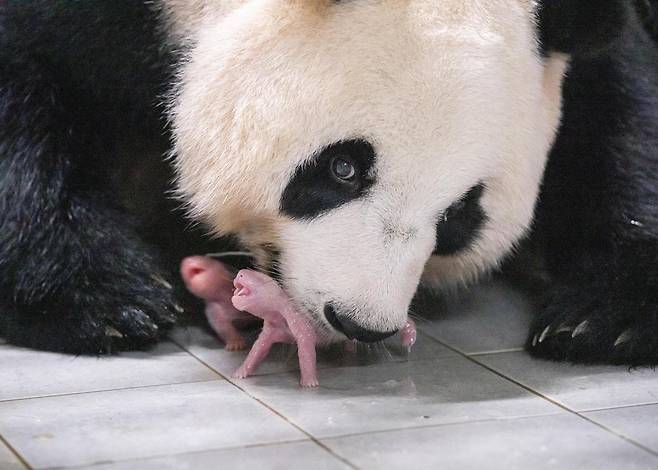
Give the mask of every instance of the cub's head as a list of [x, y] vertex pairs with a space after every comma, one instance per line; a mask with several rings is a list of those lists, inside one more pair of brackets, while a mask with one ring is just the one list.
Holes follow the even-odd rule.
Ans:
[[264, 270], [275, 270], [291, 297], [315, 322], [328, 340], [351, 337], [367, 341], [381, 339], [401, 328], [421, 276], [434, 283], [463, 282], [494, 265], [526, 231], [531, 220], [546, 157], [558, 125], [560, 110], [560, 88], [565, 61], [542, 56], [538, 42], [535, 3], [529, 0], [350, 0], [254, 0], [237, 2], [230, 12], [207, 13], [198, 21], [172, 110], [178, 184], [192, 215], [222, 234], [235, 234], [255, 254]]

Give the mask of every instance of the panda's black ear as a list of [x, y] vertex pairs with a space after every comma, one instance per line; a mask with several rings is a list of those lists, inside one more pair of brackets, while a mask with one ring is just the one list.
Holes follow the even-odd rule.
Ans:
[[540, 45], [543, 53], [560, 52], [576, 55], [595, 55], [605, 50], [608, 45], [620, 34], [627, 19], [626, 2], [630, 3], [636, 0], [542, 0], [538, 8], [538, 20]]

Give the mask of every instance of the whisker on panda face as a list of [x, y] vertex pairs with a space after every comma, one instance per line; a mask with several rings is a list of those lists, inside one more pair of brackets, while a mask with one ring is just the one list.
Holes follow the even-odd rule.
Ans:
[[382, 342], [371, 343], [370, 348], [372, 349], [379, 360], [388, 361], [394, 361], [394, 356], [390, 350], [385, 342], [381, 341]]
[[415, 323], [430, 323], [430, 320], [422, 316], [417, 313], [410, 307], [408, 311], [408, 317], [413, 320], [414, 320]]
[[[272, 250], [268, 252], [269, 258], [268, 262], [262, 266], [257, 266], [257, 270], [267, 275], [282, 288], [284, 287], [284, 277], [281, 269], [280, 256], [280, 250]], [[290, 283], [298, 282], [299, 280], [296, 276], [292, 275], [285, 276], [285, 280]]]

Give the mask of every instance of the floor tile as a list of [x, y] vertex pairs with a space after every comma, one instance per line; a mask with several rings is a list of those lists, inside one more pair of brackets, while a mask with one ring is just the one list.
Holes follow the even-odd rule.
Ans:
[[563, 412], [559, 408], [461, 357], [453, 357], [438, 360], [326, 369], [319, 372], [320, 387], [316, 389], [300, 389], [297, 374], [268, 375], [238, 381], [239, 385], [315, 436], [327, 436], [401, 428], [414, 426], [494, 418], [518, 417]]
[[0, 347], [0, 356], [2, 360], [0, 367], [0, 400], [23, 398], [82, 392], [125, 388], [129, 387], [199, 381], [215, 379], [217, 375], [173, 343], [164, 343], [149, 352], [128, 353], [112, 357], [93, 357], [75, 356], [36, 351], [4, 345]]
[[8, 448], [0, 440], [0, 469], [5, 470], [25, 470], [26, 468]]
[[458, 469], [462, 470], [475, 469], [533, 470], [548, 469], [570, 470], [631, 469], [655, 469], [658, 464], [658, 458], [576, 416], [566, 414], [557, 416], [460, 424], [376, 434], [351, 436], [322, 441], [337, 453], [363, 469]]
[[[446, 297], [440, 306], [436, 305], [440, 313], [428, 312], [434, 320], [419, 323], [420, 329], [431, 336], [467, 354], [475, 354], [523, 348], [532, 315], [532, 310], [529, 300], [522, 292], [511, 287], [501, 281], [491, 282], [474, 286], [465, 291]], [[427, 311], [429, 302], [425, 300], [422, 309]]]
[[629, 438], [638, 443], [658, 453], [658, 405], [646, 405], [644, 406], [626, 407], [622, 408], [603, 410], [583, 413], [584, 415], [596, 422], [601, 424], [619, 434]]
[[5, 402], [0, 403], [0, 432], [33, 467], [84, 465], [102, 461], [131, 459], [246, 445], [286, 441], [304, 438], [304, 434], [224, 380], [207, 382], [162, 386]]
[[[413, 361], [425, 359], [454, 356], [458, 354], [443, 346], [420, 331], [417, 342], [410, 352], [401, 346], [398, 335], [382, 343], [372, 345], [360, 344], [352, 344], [357, 350], [350, 350], [345, 343], [318, 349], [318, 369], [396, 362]], [[198, 327], [175, 330], [173, 337], [176, 342], [223, 375], [229, 376], [244, 362], [247, 352], [234, 352], [225, 350], [223, 344], [213, 335]], [[298, 361], [295, 347], [290, 345], [275, 345], [270, 354], [254, 375], [289, 372], [298, 370]]]
[[[182, 347], [223, 375], [229, 376], [243, 363], [248, 351], [229, 351], [224, 348], [224, 344], [213, 334], [200, 327], [177, 328], [171, 335], [173, 340]], [[256, 374], [265, 374], [286, 372], [295, 368], [296, 360], [296, 353], [294, 349], [284, 345], [274, 345], [268, 357], [258, 369]], [[251, 340], [255, 339], [255, 334], [247, 335]]]
[[220, 468], [229, 468], [233, 470], [288, 470], [293, 469], [334, 470], [345, 470], [351, 468], [312, 441], [252, 447], [183, 454], [161, 458], [120, 462], [86, 468], [97, 470], [213, 470]]
[[507, 376], [530, 388], [563, 404], [571, 409], [579, 411], [642, 404], [658, 403], [658, 371], [649, 369], [638, 369], [631, 371], [626, 366], [586, 366], [552, 362], [532, 358], [526, 352], [516, 352], [479, 356], [478, 360]]

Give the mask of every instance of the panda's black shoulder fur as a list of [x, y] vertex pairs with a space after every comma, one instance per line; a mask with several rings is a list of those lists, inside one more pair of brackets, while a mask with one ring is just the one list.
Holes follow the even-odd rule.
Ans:
[[[133, 0], [33, 0], [0, 2], [0, 238], [0, 334], [10, 342], [31, 347], [77, 353], [96, 353], [146, 347], [162, 338], [180, 309], [175, 302], [171, 271], [153, 241], [174, 255], [181, 255], [180, 233], [187, 223], [171, 214], [172, 203], [163, 196], [171, 176], [161, 157], [168, 142], [160, 102], [172, 73], [173, 58], [152, 3]], [[152, 186], [152, 195], [142, 188]]]
[[3, 43], [0, 49], [0, 65], [5, 69], [3, 75], [27, 80], [31, 78], [35, 81], [46, 78], [57, 85], [65, 105], [78, 109], [86, 107], [92, 112], [102, 115], [105, 121], [111, 112], [120, 112], [122, 117], [138, 117], [140, 122], [145, 112], [150, 112], [173, 70], [172, 52], [167, 48], [158, 10], [149, 2], [129, 0], [94, 0], [78, 1], [56, 0], [32, 0], [23, 2], [8, 2], [1, 7], [0, 22]]
[[[535, 235], [544, 244], [546, 264], [553, 280], [545, 294], [542, 308], [532, 327], [527, 348], [537, 356], [583, 362], [625, 363], [634, 365], [658, 363], [658, 44], [654, 35], [656, 2], [558, 0], [544, 2], [541, 18], [542, 35], [547, 54], [566, 52], [571, 54], [570, 66], [564, 85], [564, 104], [562, 124], [548, 161], [538, 208]], [[566, 13], [567, 23], [559, 24]]]
[[598, 0], [546, 0], [541, 2], [538, 7], [539, 41], [543, 53], [558, 52], [579, 55], [594, 55], [600, 52], [607, 46], [614, 42], [622, 30], [627, 18], [627, 11], [623, 1]]

